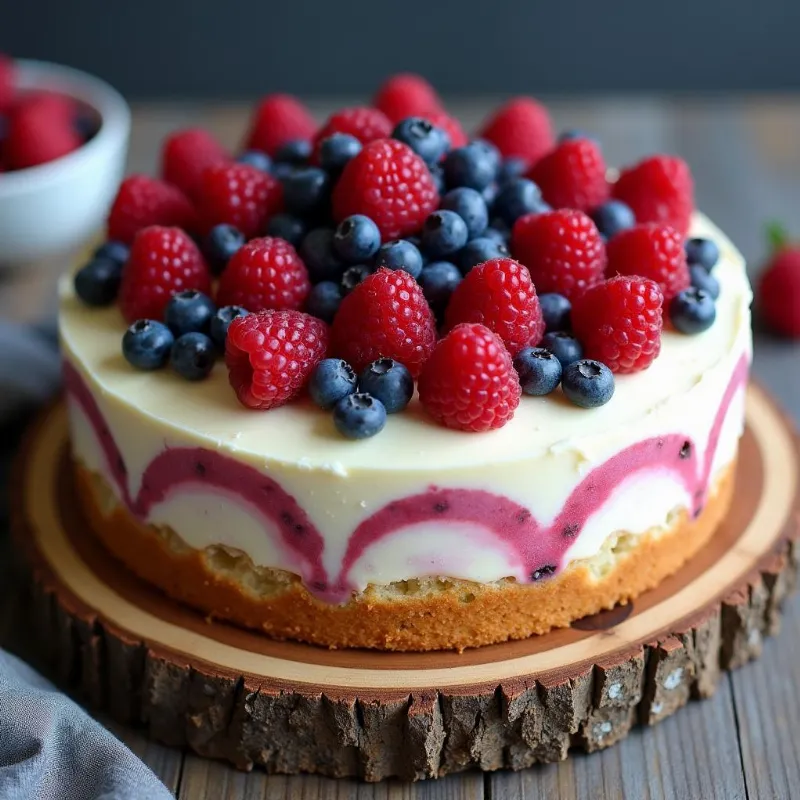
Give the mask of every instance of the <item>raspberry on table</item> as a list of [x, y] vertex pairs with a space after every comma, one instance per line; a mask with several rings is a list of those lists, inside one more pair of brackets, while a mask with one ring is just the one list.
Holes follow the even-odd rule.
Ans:
[[483, 325], [476, 323], [461, 323], [439, 341], [422, 371], [418, 385], [419, 399], [426, 412], [441, 425], [462, 431], [479, 432], [500, 428], [511, 419], [519, 403], [521, 392], [519, 380], [510, 355], [499, 337]]
[[540, 189], [544, 200], [554, 208], [572, 208], [588, 212], [606, 201], [610, 192], [606, 177], [606, 165], [599, 145], [593, 140], [585, 138], [577, 138], [563, 141], [550, 152], [542, 157], [529, 171], [527, 177], [536, 183]]
[[175, 132], [164, 141], [161, 157], [161, 174], [164, 181], [177, 187], [188, 197], [193, 199], [197, 197], [202, 181], [203, 172], [207, 167], [230, 160], [228, 153], [212, 134], [202, 129], [194, 128]]
[[633, 211], [638, 222], [657, 222], [669, 225], [685, 236], [688, 232], [694, 207], [694, 191], [692, 175], [686, 162], [675, 156], [655, 155], [623, 170], [612, 188], [613, 197], [627, 204]]
[[613, 372], [622, 374], [637, 372], [649, 367], [660, 352], [663, 321], [663, 293], [654, 281], [640, 277], [617, 276], [592, 287], [574, 301], [572, 318], [574, 331], [583, 345], [585, 358], [601, 361]]
[[638, 275], [655, 281], [660, 287], [667, 302], [680, 291], [689, 287], [690, 279], [682, 235], [672, 227], [661, 223], [643, 223], [619, 233], [609, 241], [607, 247], [608, 263], [606, 272], [608, 276], [621, 275]]
[[354, 214], [362, 214], [372, 219], [380, 230], [383, 240], [398, 239], [419, 230], [427, 216], [438, 207], [439, 197], [433, 178], [425, 163], [406, 145], [396, 140], [381, 139], [368, 144], [345, 167], [333, 193], [333, 215], [338, 222]]
[[108, 221], [108, 238], [130, 244], [139, 231], [150, 226], [156, 225], [182, 228], [189, 231], [195, 227], [196, 215], [191, 203], [179, 189], [162, 181], [143, 175], [134, 175], [127, 178], [122, 182], [109, 214]]
[[331, 334], [331, 353], [346, 360], [358, 373], [377, 359], [384, 357], [393, 359], [405, 365], [413, 376], [417, 376], [432, 351], [436, 341], [436, 326], [433, 314], [420, 287], [406, 271], [381, 268], [376, 272], [366, 276], [343, 300], [333, 323]]
[[773, 252], [760, 274], [757, 286], [756, 297], [757, 307], [763, 320], [774, 332], [791, 339], [800, 338], [800, 248], [790, 242], [784, 232], [777, 225], [770, 232]]
[[606, 263], [605, 246], [595, 225], [587, 215], [580, 210], [560, 209], [539, 214], [530, 214], [517, 219], [512, 232], [511, 251], [515, 258], [527, 267], [538, 293], [558, 293], [571, 300], [585, 289], [602, 279]]
[[286, 403], [298, 395], [305, 387], [315, 367], [325, 356], [328, 345], [328, 327], [324, 322], [302, 312], [267, 310], [234, 319], [229, 326], [226, 341], [225, 360], [229, 373], [229, 381], [240, 402], [248, 408], [266, 410]]
[[306, 140], [312, 137], [316, 128], [315, 121], [306, 107], [293, 96], [286, 94], [272, 94], [263, 98], [255, 110], [248, 133], [245, 139], [245, 149], [262, 151], [273, 157], [280, 146], [291, 140]]
[[484, 124], [479, 134], [483, 138], [493, 143], [500, 151], [505, 158], [516, 157], [523, 159], [530, 165], [534, 164], [554, 146], [554, 133], [549, 113], [544, 106], [532, 98], [523, 96], [512, 99], [497, 109]]
[[321, 142], [335, 133], [342, 133], [351, 135], [364, 145], [375, 140], [388, 138], [391, 134], [392, 128], [392, 122], [378, 108], [362, 107], [351, 107], [339, 110], [330, 116], [326, 122], [316, 133], [313, 138], [313, 150], [312, 161], [319, 164]]
[[207, 168], [203, 173], [197, 204], [201, 227], [206, 233], [216, 225], [223, 223], [233, 225], [248, 239], [258, 235], [264, 228], [269, 218], [282, 208], [282, 186], [276, 178], [246, 164], [232, 163], [228, 164], [222, 163]]
[[435, 90], [427, 80], [419, 75], [408, 73], [400, 73], [390, 77], [380, 86], [373, 100], [373, 105], [382, 112], [394, 124], [407, 117], [414, 116], [425, 116], [427, 112], [441, 109], [441, 101]]
[[234, 254], [220, 278], [216, 296], [218, 306], [237, 305], [253, 312], [269, 309], [281, 310], [300, 309], [305, 302], [311, 287], [307, 269], [292, 245], [283, 239], [270, 237], [251, 239]]
[[499, 336], [511, 356], [515, 356], [522, 348], [536, 346], [544, 333], [545, 325], [537, 294], [528, 271], [524, 266], [509, 258], [498, 258], [475, 266], [455, 289], [445, 312], [445, 331], [450, 330], [460, 323], [480, 323]]
[[165, 308], [173, 294], [190, 289], [210, 295], [211, 282], [208, 268], [196, 244], [183, 230], [174, 227], [150, 226], [140, 231], [134, 239], [129, 258], [123, 270], [118, 302], [122, 313], [128, 324], [140, 319], [162, 320]]

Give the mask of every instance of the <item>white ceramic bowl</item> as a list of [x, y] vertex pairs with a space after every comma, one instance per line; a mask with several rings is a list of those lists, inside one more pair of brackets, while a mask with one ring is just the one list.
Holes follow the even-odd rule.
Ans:
[[68, 67], [38, 61], [18, 60], [18, 86], [22, 89], [50, 89], [78, 99], [95, 109], [101, 117], [101, 128], [90, 141], [72, 153], [43, 165], [0, 174], [0, 265], [20, 266], [62, 253], [67, 253], [84, 244], [101, 229], [124, 172], [130, 128], [130, 110], [122, 96], [108, 84], [90, 75]]

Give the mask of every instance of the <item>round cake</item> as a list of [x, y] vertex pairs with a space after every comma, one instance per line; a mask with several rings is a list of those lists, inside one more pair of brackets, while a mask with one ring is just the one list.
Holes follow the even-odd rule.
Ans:
[[[694, 211], [686, 237], [720, 251], [712, 273], [719, 292], [713, 322], [691, 336], [675, 305], [698, 291], [684, 288], [662, 303], [659, 289], [658, 345], [643, 368], [616, 366], [611, 399], [590, 409], [570, 401], [566, 387], [567, 361], [562, 365], [565, 387], [539, 395], [517, 389], [509, 409], [483, 431], [456, 429], [434, 413], [423, 387], [444, 374], [427, 375], [438, 350], [414, 373], [422, 389], [372, 437], [349, 439], [307, 391], [309, 376], [296, 383], [290, 399], [256, 409], [243, 400], [233, 376], [230, 331], [227, 352], [202, 380], [186, 381], [186, 369], [137, 370], [120, 344], [132, 314], [110, 296], [87, 305], [87, 289], [69, 275], [61, 284], [60, 328], [76, 484], [89, 526], [105, 547], [143, 580], [209, 616], [263, 631], [266, 635], [334, 647], [397, 650], [461, 649], [540, 634], [633, 598], [675, 572], [709, 540], [726, 515], [732, 493], [751, 350], [750, 293], [744, 262], [729, 240], [705, 217]], [[630, 199], [639, 226], [661, 224], [645, 203]], [[607, 270], [570, 294], [576, 309], [583, 291], [613, 280]], [[309, 287], [291, 311], [249, 306], [251, 314], [299, 313], [308, 301]], [[316, 358], [342, 356], [334, 318], [331, 345]], [[511, 252], [530, 272], [541, 297], [537, 276], [544, 267], [525, 263], [511, 239]], [[546, 170], [538, 181], [550, 206], [567, 206], [548, 197]], [[441, 324], [435, 349], [448, 339], [447, 324]], [[545, 324], [525, 342], [540, 346]], [[134, 253], [143, 239], [140, 229], [131, 235]], [[173, 221], [148, 218], [142, 228]], [[395, 352], [380, 351], [379, 357], [400, 360]], [[527, 214], [555, 214], [544, 207]], [[233, 223], [222, 215], [210, 223]]]

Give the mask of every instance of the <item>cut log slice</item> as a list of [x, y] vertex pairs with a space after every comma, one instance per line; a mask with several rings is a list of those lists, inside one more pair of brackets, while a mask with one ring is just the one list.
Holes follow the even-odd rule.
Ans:
[[466, 769], [517, 769], [565, 758], [574, 746], [592, 752], [622, 739], [636, 723], [654, 724], [693, 699], [712, 695], [723, 672], [759, 655], [764, 636], [778, 631], [781, 602], [796, 584], [800, 548], [794, 544], [800, 528], [799, 448], [790, 424], [764, 392], [754, 386], [748, 393], [747, 428], [741, 444], [735, 498], [729, 517], [708, 545], [677, 574], [628, 605], [575, 622], [570, 628], [530, 639], [455, 653], [394, 653], [326, 650], [305, 644], [273, 641], [259, 634], [205, 618], [146, 585], [106, 554], [95, 540], [74, 500], [64, 404], [49, 409], [32, 429], [20, 457], [14, 490], [13, 527], [16, 544], [30, 573], [32, 628], [63, 683], [76, 687], [88, 701], [121, 722], [144, 725], [152, 738], [248, 769], [256, 765], [272, 772], [356, 776], [373, 781], [395, 776], [406, 779], [436, 777]]

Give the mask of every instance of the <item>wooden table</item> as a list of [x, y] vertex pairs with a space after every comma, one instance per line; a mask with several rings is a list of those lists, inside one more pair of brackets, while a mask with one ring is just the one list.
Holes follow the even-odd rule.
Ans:
[[[767, 643], [762, 659], [724, 678], [714, 699], [692, 704], [652, 729], [639, 729], [616, 746], [590, 756], [577, 755], [564, 762], [515, 773], [456, 775], [437, 782], [365, 784], [350, 780], [246, 774], [147, 741], [141, 733], [110, 725], [180, 798], [236, 799], [248, 798], [465, 798], [654, 798], [788, 798], [796, 795], [800, 786], [800, 749], [796, 744], [797, 721], [800, 717], [800, 597], [791, 602], [780, 639]], [[763, 227], [766, 220], [781, 219], [800, 237], [800, 97], [661, 99], [644, 97], [554, 101], [551, 105], [559, 127], [579, 127], [601, 138], [609, 164], [622, 164], [654, 151], [677, 152], [689, 160], [696, 178], [698, 205], [723, 227], [753, 263], [763, 256]], [[245, 124], [246, 112], [242, 107], [175, 105], [136, 107], [130, 157], [131, 171], [154, 171], [159, 140], [176, 127], [198, 124], [215, 131], [227, 144], [235, 145]], [[800, 350], [773, 340], [757, 330], [754, 373], [796, 417], [800, 416]], [[0, 292], [0, 313], [25, 318], [52, 302], [52, 274], [18, 278]], [[0, 645], [25, 651], [25, 636], [14, 624], [20, 617], [12, 591], [0, 603]], [[467, 125], [474, 125], [491, 102], [452, 103], [452, 108]], [[12, 571], [0, 552], [0, 587], [11, 583]], [[340, 103], [319, 103], [314, 106], [321, 116]], [[8, 428], [0, 441], [12, 438]]]

